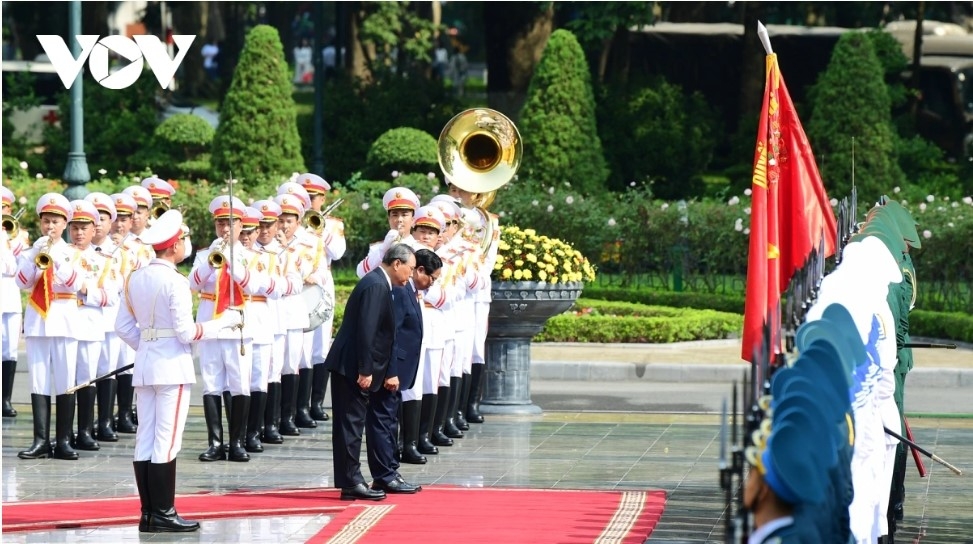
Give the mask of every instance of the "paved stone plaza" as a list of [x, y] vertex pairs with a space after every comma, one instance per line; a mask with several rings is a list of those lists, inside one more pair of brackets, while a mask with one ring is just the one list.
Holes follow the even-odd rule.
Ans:
[[[473, 425], [470, 433], [424, 465], [403, 465], [405, 479], [427, 485], [492, 486], [581, 489], [665, 489], [669, 495], [664, 516], [649, 542], [722, 542], [723, 496], [716, 477], [719, 436], [718, 405], [730, 391], [729, 382], [661, 382], [636, 378], [624, 380], [559, 380], [534, 378], [531, 399], [545, 411], [540, 416], [489, 416], [485, 425]], [[20, 387], [13, 398], [20, 416], [2, 421], [2, 501], [135, 496], [131, 462], [135, 435], [123, 435], [117, 444], [103, 443], [99, 452], [80, 452], [80, 461], [18, 460], [16, 453], [30, 444], [31, 422], [26, 392]], [[250, 463], [200, 463], [195, 457], [205, 449], [205, 430], [197, 384], [182, 451], [179, 456], [178, 493], [332, 486], [331, 425], [327, 423], [254, 456]], [[131, 525], [100, 529], [76, 529], [3, 535], [3, 542], [303, 542], [331, 520], [328, 515], [267, 519], [204, 521], [201, 532], [178, 535], [139, 535], [134, 511]], [[920, 480], [910, 460], [906, 519], [898, 539], [928, 543], [973, 542], [973, 485], [968, 474], [956, 476], [927, 458], [928, 477]], [[961, 416], [973, 413], [968, 370], [961, 365], [936, 369], [928, 359], [926, 369], [958, 377], [941, 386], [922, 385], [927, 378], [918, 379], [907, 403], [911, 412], [931, 415], [911, 418], [917, 441], [967, 472], [973, 469], [973, 419]], [[430, 542], [457, 542], [446, 527], [476, 513], [457, 505], [456, 512], [442, 512], [430, 522]], [[555, 346], [540, 346], [534, 350], [537, 371], [553, 372]], [[603, 361], [611, 351], [592, 346], [588, 360]], [[680, 356], [669, 347], [665, 358], [678, 365]], [[628, 352], [643, 357], [657, 347]], [[702, 346], [689, 344], [686, 351], [705, 351]], [[22, 372], [16, 379], [22, 386], [28, 377]], [[964, 352], [973, 367], [973, 351]]]

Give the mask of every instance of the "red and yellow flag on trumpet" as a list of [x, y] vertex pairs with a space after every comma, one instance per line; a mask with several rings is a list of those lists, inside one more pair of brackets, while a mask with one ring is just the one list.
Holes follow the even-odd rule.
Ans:
[[751, 216], [742, 353], [742, 358], [752, 362], [754, 350], [762, 343], [762, 328], [766, 321], [772, 333], [771, 353], [780, 351], [780, 298], [795, 272], [803, 266], [812, 249], [824, 246], [824, 257], [833, 255], [836, 247], [836, 221], [809, 143], [779, 69], [776, 54], [771, 53], [766, 56], [766, 76], [764, 96], [759, 120], [753, 170]]

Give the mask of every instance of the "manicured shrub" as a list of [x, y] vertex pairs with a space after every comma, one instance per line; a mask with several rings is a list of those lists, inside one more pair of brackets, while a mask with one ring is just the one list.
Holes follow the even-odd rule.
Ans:
[[890, 187], [901, 183], [903, 175], [896, 158], [896, 136], [891, 120], [891, 101], [884, 77], [884, 70], [876, 55], [872, 42], [864, 33], [849, 32], [842, 35], [837, 42], [827, 69], [821, 74], [811, 93], [812, 113], [805, 127], [829, 195], [838, 198], [850, 194], [853, 171], [862, 211], [866, 210], [872, 195], [880, 195]]
[[163, 121], [155, 130], [151, 146], [152, 152], [159, 159], [151, 163], [159, 177], [191, 180], [207, 176], [211, 169], [209, 149], [216, 131], [209, 123], [200, 117], [192, 114], [176, 114]]
[[608, 171], [596, 125], [596, 111], [589, 70], [582, 48], [571, 32], [561, 29], [552, 33], [530, 83], [518, 126], [524, 141], [524, 158], [521, 177], [538, 186], [559, 186], [566, 181], [586, 194], [603, 190]]
[[305, 167], [301, 152], [301, 143], [297, 128], [295, 103], [292, 96], [293, 88], [283, 50], [277, 30], [267, 25], [257, 25], [248, 32], [230, 87], [220, 109], [220, 121], [213, 140], [212, 163], [215, 179], [222, 179], [232, 173], [235, 178], [246, 180], [263, 179], [304, 171]]
[[365, 174], [375, 179], [381, 179], [393, 172], [402, 173], [419, 173], [424, 175], [429, 172], [438, 172], [437, 139], [422, 130], [406, 127], [392, 129], [384, 133], [375, 140], [368, 152], [366, 160], [367, 169]]

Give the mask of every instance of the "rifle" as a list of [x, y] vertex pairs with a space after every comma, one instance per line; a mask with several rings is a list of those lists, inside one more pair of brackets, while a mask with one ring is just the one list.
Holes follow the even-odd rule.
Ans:
[[902, 348], [927, 348], [950, 349], [957, 349], [957, 344], [939, 343], [933, 343], [913, 342], [903, 344]]
[[962, 475], [962, 471], [956, 467], [935, 454], [926, 450], [911, 440], [904, 437], [885, 427], [884, 429], [885, 433], [897, 439], [911, 447], [913, 450], [923, 454], [946, 467], [957, 475]]

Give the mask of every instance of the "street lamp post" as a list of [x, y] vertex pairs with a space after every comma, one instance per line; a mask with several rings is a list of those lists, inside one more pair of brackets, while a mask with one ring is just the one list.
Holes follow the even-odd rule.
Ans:
[[[62, 179], [67, 186], [63, 194], [70, 200], [83, 199], [89, 192], [85, 185], [91, 179], [83, 147], [83, 109], [82, 76], [83, 70], [80, 70], [70, 91], [70, 115], [71, 119], [70, 134], [70, 149], [66, 166]], [[69, 32], [73, 57], [78, 58], [81, 54], [81, 46], [77, 39], [81, 32], [81, 4], [80, 0], [75, 0], [70, 3], [69, 20]]]

